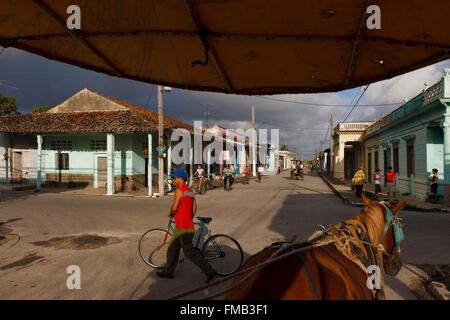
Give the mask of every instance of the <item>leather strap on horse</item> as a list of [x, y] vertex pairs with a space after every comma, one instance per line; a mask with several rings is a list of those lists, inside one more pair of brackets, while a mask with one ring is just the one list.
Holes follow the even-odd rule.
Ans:
[[302, 267], [304, 268], [307, 278], [309, 284], [315, 300], [321, 300], [321, 297], [317, 289], [317, 285], [316, 284], [310, 268], [308, 264], [307, 264], [305, 259], [300, 253], [299, 258], [300, 262]]

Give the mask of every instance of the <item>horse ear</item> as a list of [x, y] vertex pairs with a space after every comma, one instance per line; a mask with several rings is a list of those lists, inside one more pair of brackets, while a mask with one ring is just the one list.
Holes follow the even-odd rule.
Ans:
[[405, 205], [406, 205], [408, 201], [407, 200], [403, 200], [403, 201], [395, 205], [391, 208], [391, 212], [392, 211], [394, 215], [397, 215], [398, 211], [405, 207]]
[[362, 196], [361, 194], [363, 202], [365, 205], [369, 205], [371, 203], [370, 199], [366, 197], [364, 193], [362, 193]]

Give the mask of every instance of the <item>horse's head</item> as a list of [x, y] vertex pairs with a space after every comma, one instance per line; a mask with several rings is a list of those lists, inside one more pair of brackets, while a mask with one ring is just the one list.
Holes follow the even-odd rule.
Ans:
[[363, 200], [366, 206], [376, 206], [382, 213], [384, 217], [384, 225], [383, 234], [379, 243], [384, 247], [385, 251], [383, 255], [383, 264], [385, 272], [389, 275], [396, 276], [400, 270], [402, 265], [400, 257], [400, 242], [404, 239], [404, 235], [398, 214], [398, 213], [406, 204], [406, 200], [399, 203], [391, 207], [390, 207], [388, 203], [371, 201], [367, 198], [363, 196]]

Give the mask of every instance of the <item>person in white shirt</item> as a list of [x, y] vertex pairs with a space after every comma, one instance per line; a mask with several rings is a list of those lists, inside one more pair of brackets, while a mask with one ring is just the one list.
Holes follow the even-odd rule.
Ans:
[[201, 165], [198, 165], [197, 169], [194, 175], [195, 177], [199, 178], [203, 178], [204, 172], [204, 170]]
[[265, 170], [263, 165], [261, 164], [258, 168], [258, 182], [261, 183], [262, 179], [262, 175], [263, 175]]

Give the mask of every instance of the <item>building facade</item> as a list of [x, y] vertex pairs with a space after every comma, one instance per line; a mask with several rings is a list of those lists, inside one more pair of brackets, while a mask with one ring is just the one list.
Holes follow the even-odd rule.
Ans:
[[[24, 184], [39, 189], [43, 186], [67, 186], [77, 188], [104, 188], [108, 195], [112, 195], [125, 179], [130, 181], [132, 186], [151, 196], [158, 185], [158, 174], [159, 158], [164, 157], [164, 174], [169, 175], [173, 169], [185, 169], [192, 179], [195, 168], [194, 163], [201, 163], [208, 173], [214, 175], [221, 175], [225, 165], [230, 164], [235, 166], [237, 174], [241, 174], [249, 163], [253, 143], [233, 130], [233, 136], [227, 136], [227, 129], [217, 126], [207, 129], [213, 141], [217, 141], [223, 147], [217, 159], [213, 161], [212, 153], [216, 150], [207, 148], [210, 143], [203, 140], [207, 130], [203, 128], [198, 133], [192, 126], [171, 117], [164, 116], [164, 150], [158, 149], [158, 113], [84, 89], [45, 113], [13, 115], [0, 117], [0, 183], [11, 183]], [[273, 174], [276, 170], [275, 154], [277, 150], [269, 146], [256, 143], [255, 153], [259, 159]], [[190, 139], [190, 150], [181, 150], [176, 140], [179, 134], [184, 135], [179, 139]], [[175, 157], [183, 159], [181, 164], [174, 164]], [[194, 146], [196, 139], [200, 141], [199, 151]], [[174, 129], [185, 129], [175, 136]], [[253, 170], [256, 176], [256, 161]], [[203, 158], [206, 153], [208, 159]]]
[[358, 168], [364, 166], [364, 153], [361, 138], [367, 128], [375, 122], [370, 121], [368, 122], [344, 122], [338, 123], [333, 132], [333, 161], [332, 168], [333, 176], [338, 179], [345, 180], [351, 179]]
[[[0, 118], [0, 181], [10, 183], [22, 183], [35, 184], [38, 190], [44, 185], [65, 185], [81, 187], [106, 188], [108, 194], [114, 194], [116, 186], [126, 178], [139, 189], [148, 189], [148, 194], [152, 195], [153, 186], [157, 185], [158, 177], [158, 117], [156, 112], [146, 109], [84, 89], [59, 105], [45, 113], [4, 116]], [[171, 132], [180, 127], [193, 133], [193, 128], [180, 120], [164, 116], [166, 156], [164, 172], [170, 173], [171, 165]]]
[[280, 170], [287, 170], [292, 168], [293, 155], [292, 152], [291, 152], [287, 150], [282, 150], [278, 151], [279, 166]]
[[410, 195], [421, 200], [427, 199], [430, 188], [428, 180], [432, 170], [436, 168], [439, 172], [439, 186], [438, 193], [444, 197], [446, 203], [450, 204], [450, 69], [446, 69], [443, 79], [404, 104], [387, 116], [381, 119], [367, 129], [362, 138], [365, 148], [365, 168], [369, 178], [377, 167], [384, 173], [389, 165], [398, 173], [397, 190], [403, 194]]

